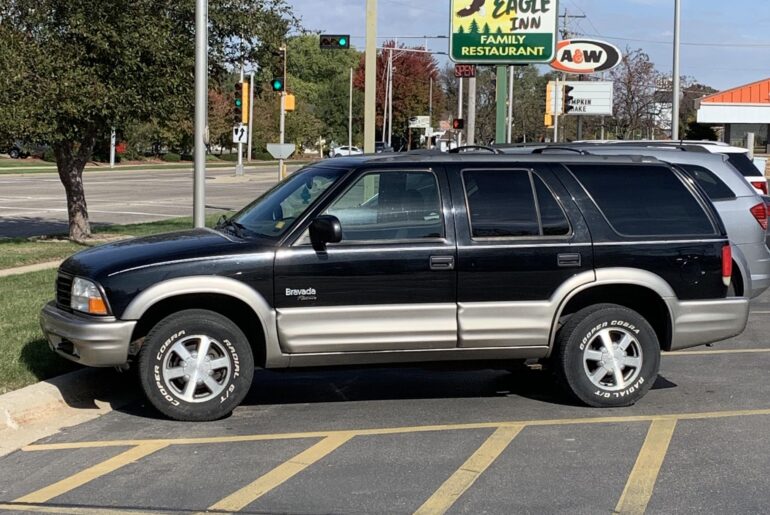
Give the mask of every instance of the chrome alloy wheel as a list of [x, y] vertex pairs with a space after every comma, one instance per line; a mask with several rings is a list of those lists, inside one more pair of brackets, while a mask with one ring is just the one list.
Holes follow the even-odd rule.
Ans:
[[204, 335], [193, 335], [180, 340], [171, 347], [163, 362], [162, 377], [167, 388], [176, 394], [180, 399], [190, 403], [202, 403], [218, 396], [224, 391], [230, 379], [231, 372], [233, 367], [229, 353], [221, 343]]
[[584, 370], [592, 384], [606, 391], [621, 391], [632, 385], [640, 375], [643, 362], [642, 346], [633, 333], [623, 328], [613, 327], [602, 330], [595, 334], [586, 346], [583, 354]]

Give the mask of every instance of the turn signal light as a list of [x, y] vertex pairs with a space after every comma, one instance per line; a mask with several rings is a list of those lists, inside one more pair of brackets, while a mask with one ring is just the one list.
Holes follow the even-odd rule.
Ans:
[[729, 287], [731, 282], [732, 272], [732, 252], [730, 244], [726, 244], [728, 245], [723, 246], [722, 253], [722, 272], [723, 282], [725, 286]]
[[758, 204], [750, 209], [751, 214], [753, 215], [762, 228], [762, 229], [767, 230], [768, 228], [768, 213], [767, 208], [764, 202], [759, 204]]
[[753, 186], [753, 187], [763, 192], [764, 195], [768, 195], [768, 185], [767, 180], [763, 180], [761, 181], [750, 181]]

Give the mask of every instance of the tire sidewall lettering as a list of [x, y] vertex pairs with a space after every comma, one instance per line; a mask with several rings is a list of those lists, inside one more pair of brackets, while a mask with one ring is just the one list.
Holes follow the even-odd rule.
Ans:
[[645, 377], [640, 377], [633, 385], [626, 389], [621, 391], [613, 392], [608, 391], [601, 389], [595, 389], [594, 395], [604, 399], [619, 399], [631, 396], [641, 388], [646, 382]]

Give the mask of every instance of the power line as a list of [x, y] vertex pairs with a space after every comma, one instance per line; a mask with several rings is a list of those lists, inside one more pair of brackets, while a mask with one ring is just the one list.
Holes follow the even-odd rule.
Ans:
[[[685, 46], [704, 47], [720, 47], [743, 48], [770, 48], [770, 44], [752, 44], [730, 43], [712, 43], [690, 42], [682, 42], [681, 44]], [[589, 37], [601, 37], [607, 39], [634, 42], [650, 43], [651, 44], [672, 45], [672, 41], [653, 40], [634, 38], [630, 38], [615, 36], [602, 35], [596, 34], [581, 33], [577, 35]]]

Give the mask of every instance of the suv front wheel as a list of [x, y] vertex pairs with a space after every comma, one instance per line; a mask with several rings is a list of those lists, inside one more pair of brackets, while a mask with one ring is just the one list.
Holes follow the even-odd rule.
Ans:
[[559, 382], [578, 400], [592, 407], [621, 407], [633, 405], [649, 391], [657, 378], [660, 364], [660, 346], [656, 334], [648, 322], [636, 312], [622, 306], [611, 304], [601, 304], [586, 308], [573, 315], [557, 335], [554, 358], [554, 368]]
[[207, 421], [219, 419], [229, 414], [242, 402], [250, 388], [254, 372], [254, 363], [250, 345], [246, 337], [237, 325], [227, 318], [217, 313], [205, 310], [187, 310], [170, 315], [157, 324], [148, 334], [139, 356], [138, 370], [142, 389], [152, 405], [169, 418], [187, 421]]

